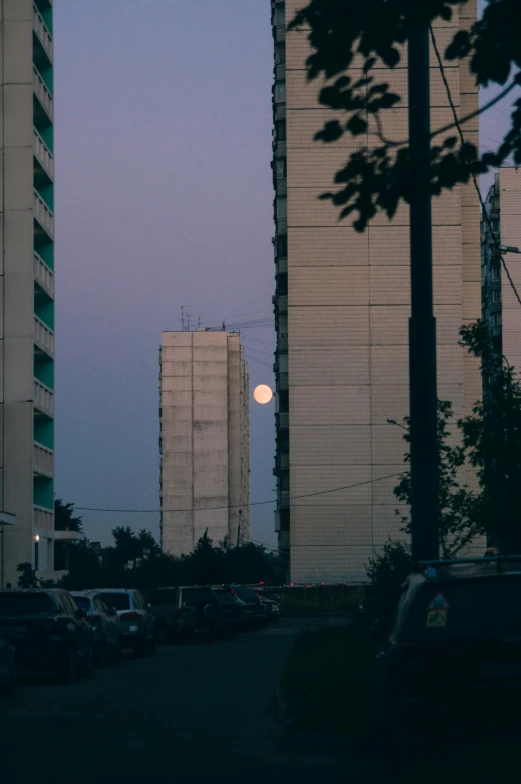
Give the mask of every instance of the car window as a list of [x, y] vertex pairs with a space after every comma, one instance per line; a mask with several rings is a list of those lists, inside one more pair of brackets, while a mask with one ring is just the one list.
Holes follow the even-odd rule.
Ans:
[[243, 586], [234, 587], [232, 589], [234, 594], [244, 601], [249, 602], [258, 600], [257, 594], [251, 589]]
[[182, 604], [188, 606], [193, 606], [205, 602], [215, 602], [215, 595], [211, 589], [204, 588], [186, 588], [182, 590]]
[[67, 594], [64, 594], [63, 597], [65, 605], [67, 608], [67, 612], [72, 615], [75, 615], [78, 609], [78, 608], [75, 603], [71, 596]]
[[9, 592], [0, 594], [0, 616], [35, 615], [55, 612], [55, 606], [51, 596], [45, 593], [23, 593]]
[[97, 613], [106, 614], [106, 612], [103, 601], [100, 597], [94, 597], [93, 600], [93, 604], [94, 608]]
[[516, 577], [459, 580], [449, 583], [424, 583], [418, 591], [404, 621], [400, 637], [403, 641], [439, 642], [455, 640], [486, 639], [502, 639], [510, 635], [518, 637], [521, 632], [521, 577]]
[[90, 601], [89, 597], [81, 596], [73, 596], [74, 601], [79, 608], [87, 613], [90, 611]]
[[218, 601], [222, 604], [236, 604], [237, 602], [236, 598], [228, 591], [221, 589], [217, 589], [213, 591], [217, 595]]
[[126, 610], [130, 609], [130, 599], [129, 594], [126, 593], [109, 592], [105, 593], [100, 594], [103, 600], [108, 604], [113, 607], [117, 610]]

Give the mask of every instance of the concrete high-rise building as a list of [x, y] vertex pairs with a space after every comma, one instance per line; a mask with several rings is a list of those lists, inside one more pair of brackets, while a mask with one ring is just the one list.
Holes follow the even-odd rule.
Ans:
[[[311, 51], [307, 30], [287, 32], [286, 27], [305, 0], [271, 0], [275, 55], [273, 171], [275, 190], [275, 310], [277, 334], [277, 446], [275, 471], [278, 483], [276, 523], [281, 551], [289, 552], [290, 578], [295, 582], [363, 580], [368, 559], [389, 538], [401, 537], [393, 489], [404, 466], [403, 431], [386, 419], [400, 420], [409, 413], [408, 360], [408, 320], [410, 313], [409, 207], [402, 203], [392, 221], [379, 213], [363, 234], [356, 233], [349, 219], [339, 222], [339, 208], [317, 197], [332, 187], [335, 174], [359, 146], [376, 146], [378, 140], [370, 133], [354, 138], [348, 134], [336, 143], [326, 144], [313, 139], [326, 121], [341, 116], [318, 103], [323, 77], [308, 83], [305, 62]], [[482, 396], [478, 362], [458, 345], [460, 327], [481, 317], [480, 266], [480, 206], [472, 183], [433, 200], [434, 296], [438, 346], [438, 395], [454, 404], [454, 422]], [[396, 141], [408, 137], [407, 62], [403, 58], [398, 68], [382, 71], [382, 80], [403, 97], [402, 103], [385, 114], [384, 133]], [[464, 116], [478, 108], [476, 83], [466, 64], [447, 63], [446, 73], [457, 111]], [[433, 55], [431, 62], [432, 129], [450, 124], [453, 119], [445, 88]], [[451, 22], [434, 25], [441, 52], [460, 27], [468, 27], [476, 17], [476, 0], [454, 9]], [[478, 118], [465, 125], [466, 138], [478, 145]], [[354, 67], [350, 73], [355, 80], [364, 74]]]
[[0, 3], [2, 60], [1, 79], [1, 124], [0, 141], [3, 167], [1, 185], [2, 249], [0, 271], [0, 298], [2, 313], [0, 341], [0, 366], [2, 373], [0, 433], [2, 446], [0, 456], [1, 466], [0, 508], [16, 516], [16, 525], [6, 526], [0, 540], [0, 585], [17, 581], [16, 565], [29, 561], [43, 573], [53, 571], [54, 502], [54, 250], [53, 37], [52, 0], [4, 0]]
[[[494, 181], [486, 199], [485, 208], [488, 218], [483, 215], [481, 237], [482, 265], [482, 300], [483, 320], [488, 327], [494, 348], [499, 356], [503, 355], [510, 365], [515, 367], [518, 373], [521, 372], [521, 308], [508, 279], [499, 254], [499, 246], [509, 246], [521, 249], [521, 168], [503, 167], [495, 174]], [[521, 263], [518, 255], [505, 252], [504, 257], [512, 280], [518, 291], [521, 292]]]
[[160, 479], [161, 543], [164, 551], [176, 555], [190, 553], [206, 530], [216, 544], [228, 537], [233, 547], [240, 541], [248, 541], [250, 537], [249, 482], [249, 380], [246, 362], [238, 333], [199, 330], [201, 331], [163, 332], [160, 352]]

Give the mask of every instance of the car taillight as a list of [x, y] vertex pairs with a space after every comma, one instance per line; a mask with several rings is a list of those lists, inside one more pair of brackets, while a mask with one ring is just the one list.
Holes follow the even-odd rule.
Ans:
[[86, 617], [89, 624], [94, 626], [95, 625], [100, 622], [100, 616], [98, 615], [91, 615]]
[[140, 615], [138, 613], [134, 612], [127, 612], [125, 613], [124, 613], [120, 616], [121, 620], [128, 621], [133, 621], [138, 620], [140, 619]]

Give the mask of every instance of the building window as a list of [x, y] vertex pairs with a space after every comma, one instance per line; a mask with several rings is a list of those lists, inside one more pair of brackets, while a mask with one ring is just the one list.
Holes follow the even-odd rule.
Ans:
[[284, 6], [278, 6], [275, 8], [274, 19], [274, 23], [277, 27], [281, 26], [285, 26], [285, 10]]
[[279, 368], [279, 372], [283, 373], [287, 373], [288, 371], [288, 355], [286, 354], [280, 354], [278, 358]]
[[286, 82], [277, 82], [275, 88], [275, 99], [276, 103], [285, 103], [286, 99]]
[[491, 269], [491, 276], [493, 280], [499, 280], [500, 278], [500, 267], [498, 266], [493, 266]]
[[286, 158], [276, 159], [276, 176], [277, 180], [281, 180], [286, 178]]
[[288, 252], [287, 237], [286, 233], [277, 237], [277, 257], [286, 257]]
[[279, 197], [277, 200], [277, 218], [284, 220], [287, 218], [287, 198]]
[[286, 142], [286, 120], [279, 120], [275, 122], [276, 136], [276, 142]]
[[277, 276], [277, 294], [280, 296], [287, 296], [288, 292], [288, 281], [286, 273], [281, 275]]
[[494, 326], [501, 326], [501, 313], [495, 312], [497, 313], [493, 313], [491, 318], [493, 327]]
[[285, 64], [286, 60], [285, 51], [285, 43], [277, 43], [275, 49], [275, 60], [277, 65]]
[[499, 303], [501, 300], [501, 291], [498, 289], [492, 291], [492, 302], [495, 303]]

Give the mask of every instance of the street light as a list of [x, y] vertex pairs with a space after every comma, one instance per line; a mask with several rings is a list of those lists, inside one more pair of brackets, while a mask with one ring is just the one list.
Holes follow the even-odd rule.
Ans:
[[35, 547], [34, 546], [35, 566], [35, 571], [38, 571], [39, 565], [39, 545], [40, 537], [38, 533], [36, 533], [34, 537]]
[[502, 254], [509, 253], [521, 254], [521, 249], [518, 248], [514, 246], [507, 246], [501, 245], [500, 247], [500, 251]]
[[387, 418], [387, 423], [397, 426], [403, 429], [407, 432], [410, 432], [408, 428], [398, 422], [394, 419], [390, 418]]

